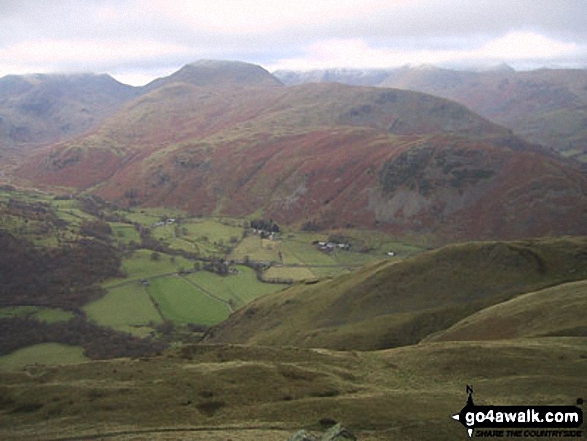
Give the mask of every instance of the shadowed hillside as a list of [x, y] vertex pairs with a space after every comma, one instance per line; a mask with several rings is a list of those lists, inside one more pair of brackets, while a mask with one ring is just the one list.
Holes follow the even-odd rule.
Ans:
[[207, 341], [269, 345], [290, 345], [339, 349], [380, 349], [416, 343], [428, 335], [446, 329], [476, 311], [500, 303], [524, 293], [587, 277], [587, 242], [583, 237], [519, 242], [495, 242], [454, 245], [397, 262], [382, 262], [341, 277], [309, 286], [301, 284], [279, 293], [263, 297], [238, 311], [209, 335]]

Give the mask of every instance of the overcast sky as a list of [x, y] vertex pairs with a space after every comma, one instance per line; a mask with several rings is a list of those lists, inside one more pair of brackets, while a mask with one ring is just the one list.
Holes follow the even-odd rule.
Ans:
[[304, 70], [335, 67], [352, 68], [381, 68], [427, 64], [448, 67], [486, 66], [505, 62], [518, 69], [549, 67], [587, 67], [587, 0], [204, 0], [0, 0], [0, 75], [49, 72], [86, 72], [107, 73], [128, 84], [141, 85], [157, 77], [168, 75], [186, 64], [203, 58], [237, 60], [258, 64], [271, 71], [278, 69]]

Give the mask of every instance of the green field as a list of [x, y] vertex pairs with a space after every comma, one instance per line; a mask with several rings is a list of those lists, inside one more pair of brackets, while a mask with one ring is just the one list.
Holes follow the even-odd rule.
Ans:
[[122, 265], [122, 269], [127, 275], [127, 279], [111, 279], [105, 282], [104, 286], [108, 288], [132, 280], [136, 280], [168, 274], [176, 273], [182, 270], [188, 270], [194, 268], [194, 262], [181, 256], [172, 256], [162, 253], [157, 253], [159, 258], [153, 259], [153, 251], [149, 250], [141, 249], [134, 251], [132, 255], [123, 259]]
[[49, 323], [53, 323], [67, 321], [75, 316], [72, 312], [56, 308], [50, 308], [31, 306], [14, 306], [10, 307], [6, 307], [0, 308], [0, 317], [24, 317], [37, 319]]
[[261, 262], [275, 262], [279, 261], [279, 245], [277, 242], [273, 242], [266, 239], [262, 239], [256, 235], [245, 237], [232, 252], [228, 258], [242, 261], [248, 258], [249, 260]]
[[163, 322], [151, 300], [144, 286], [138, 281], [132, 281], [132, 282], [110, 289], [106, 296], [85, 306], [84, 309], [89, 318], [101, 325], [142, 336], [149, 334], [152, 330], [150, 325]]
[[317, 247], [309, 242], [294, 240], [284, 240], [281, 245], [281, 250], [284, 257], [283, 262], [285, 264], [323, 265], [335, 265], [338, 263], [331, 255], [317, 249]]
[[[321, 252], [312, 242], [329, 239], [329, 232], [281, 232], [276, 240], [263, 239], [258, 235], [250, 235], [244, 238], [246, 220], [229, 218], [204, 218], [192, 217], [179, 210], [161, 208], [121, 209], [96, 198], [93, 206], [90, 201], [57, 198], [51, 194], [0, 190], [0, 228], [31, 241], [36, 245], [52, 247], [79, 240], [83, 222], [107, 219], [112, 232], [110, 237], [99, 237], [92, 240], [104, 240], [120, 250], [122, 277], [112, 278], [101, 283], [108, 292], [104, 297], [84, 307], [89, 319], [101, 325], [142, 336], [150, 334], [155, 326], [166, 319], [178, 324], [195, 323], [205, 325], [216, 324], [227, 318], [230, 312], [242, 307], [257, 298], [283, 289], [286, 285], [259, 281], [254, 271], [246, 266], [236, 266], [237, 274], [222, 276], [204, 271], [185, 274], [201, 266], [202, 262], [147, 249], [128, 251], [130, 243], [141, 243], [141, 237], [132, 221], [148, 228], [152, 237], [172, 249], [194, 253], [203, 258], [223, 258], [236, 261], [271, 262], [273, 266], [265, 272], [264, 279], [270, 281], [300, 281], [331, 278], [348, 272], [361, 265], [385, 257], [382, 250], [388, 248], [389, 237], [378, 233], [349, 230], [336, 232], [345, 235], [357, 234], [356, 242], [380, 246], [369, 248], [365, 254], [337, 249], [330, 253]], [[0, 308], [0, 317], [30, 317], [50, 323], [69, 320], [74, 313], [56, 309], [19, 306], [14, 308]], [[176, 220], [153, 228], [153, 224], [172, 218]], [[96, 216], [81, 210], [85, 206]], [[406, 254], [415, 250], [406, 245]], [[19, 201], [21, 205], [12, 203], [10, 199]]]
[[148, 227], [157, 222], [170, 218], [176, 218], [185, 216], [185, 213], [177, 209], [157, 208], [142, 208], [139, 210], [120, 211], [117, 213], [123, 215], [132, 222], [136, 222], [144, 226]]
[[231, 302], [235, 309], [243, 306], [257, 297], [284, 289], [288, 285], [272, 284], [260, 282], [257, 278], [254, 270], [245, 266], [239, 265], [235, 267], [238, 271], [237, 275], [220, 276], [206, 271], [199, 271], [185, 277], [216, 296], [226, 301]]
[[263, 276], [264, 280], [284, 280], [299, 281], [316, 279], [316, 275], [313, 271], [308, 268], [302, 267], [283, 267], [273, 266], [264, 272]]
[[20, 349], [8, 355], [0, 356], [0, 370], [19, 370], [28, 365], [38, 364], [47, 365], [58, 365], [82, 363], [86, 361], [90, 361], [83, 353], [83, 348], [76, 346], [72, 346], [55, 343], [44, 343]]
[[201, 257], [219, 257], [225, 255], [227, 246], [236, 246], [242, 235], [242, 227], [233, 225], [227, 225], [213, 219], [199, 220], [192, 219], [179, 223], [174, 223], [161, 226], [153, 227], [151, 233], [154, 238], [168, 245], [170, 248], [175, 249], [198, 253]]
[[328, 278], [347, 273], [353, 269], [375, 261], [388, 258], [388, 256], [374, 252], [361, 252], [337, 249], [331, 252], [325, 252], [318, 249], [312, 242], [316, 240], [325, 240], [327, 236], [323, 235], [297, 233], [299, 234], [285, 236], [278, 240], [261, 239], [258, 235], [247, 236], [232, 252], [228, 258], [242, 261], [248, 258], [250, 261], [282, 263], [284, 267], [271, 267], [266, 273], [264, 278], [267, 280], [278, 279], [300, 281], [314, 278]]
[[140, 243], [141, 239], [139, 233], [133, 225], [124, 223], [116, 222], [110, 222], [109, 224], [112, 230], [113, 235], [116, 241], [126, 245], [132, 241], [136, 243]]
[[240, 241], [242, 235], [243, 229], [241, 226], [231, 225], [227, 225], [211, 218], [205, 220], [192, 221], [181, 224], [181, 226], [186, 228], [189, 236], [192, 237], [207, 237], [208, 241], [212, 243], [216, 242], [228, 245], [233, 237]]
[[177, 236], [175, 232], [176, 226], [172, 224], [168, 225], [162, 226], [152, 227], [151, 233], [152, 237], [164, 243], [168, 246], [173, 249], [181, 249], [192, 252], [197, 251], [197, 249], [194, 244], [181, 238]]
[[153, 280], [147, 289], [149, 293], [158, 304], [165, 318], [176, 323], [181, 324], [193, 323], [203, 325], [209, 325], [216, 324], [226, 319], [230, 313], [227, 305], [221, 301], [211, 297], [184, 279], [177, 277], [167, 277]]
[[[84, 307], [88, 317], [101, 325], [142, 336], [148, 335], [153, 329], [152, 325], [162, 323], [163, 318], [177, 324], [193, 323], [203, 325], [213, 325], [227, 319], [231, 308], [235, 309], [245, 305], [257, 297], [283, 289], [286, 285], [263, 283], [257, 280], [254, 270], [244, 266], [237, 266], [238, 274], [234, 275], [222, 276], [206, 271], [200, 271], [180, 277], [173, 275], [154, 277], [146, 277], [145, 284], [137, 279], [127, 281], [118, 279], [116, 285], [111, 284], [106, 296]], [[158, 306], [164, 318], [157, 311]]]

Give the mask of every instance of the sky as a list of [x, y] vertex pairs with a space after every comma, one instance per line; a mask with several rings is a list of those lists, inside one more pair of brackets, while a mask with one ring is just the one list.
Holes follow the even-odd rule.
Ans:
[[428, 65], [461, 69], [480, 68], [506, 63], [519, 70], [547, 67], [568, 68], [587, 68], [587, 0], [299, 0], [293, 1], [273, 0], [0, 0], [0, 77], [10, 74], [53, 73], [107, 73], [126, 84], [143, 85], [158, 77], [169, 75], [186, 64], [202, 59], [238, 60], [260, 65], [270, 71], [283, 69], [304, 70], [331, 68], [357, 68], [362, 69]]

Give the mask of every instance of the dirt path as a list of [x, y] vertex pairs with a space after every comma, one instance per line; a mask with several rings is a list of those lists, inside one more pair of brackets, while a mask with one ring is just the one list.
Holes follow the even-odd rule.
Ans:
[[198, 441], [202, 440], [211, 441], [223, 441], [230, 439], [237, 441], [256, 441], [260, 439], [270, 441], [282, 441], [287, 439], [297, 430], [274, 426], [265, 427], [263, 426], [251, 426], [249, 427], [228, 427], [160, 428], [137, 430], [102, 432], [91, 435], [68, 437], [51, 438], [49, 441], [68, 441], [91, 440], [99, 440], [108, 439], [129, 441], [140, 440], [158, 440], [163, 441], [181, 439]]

